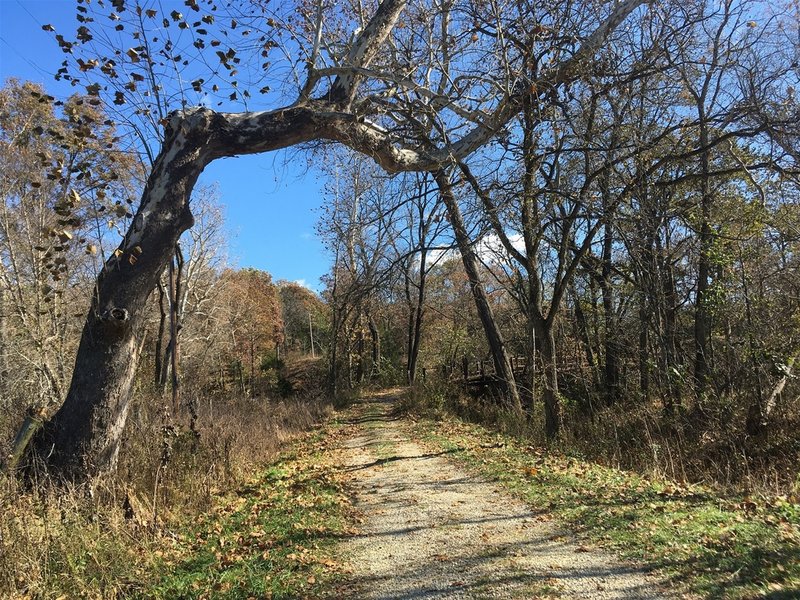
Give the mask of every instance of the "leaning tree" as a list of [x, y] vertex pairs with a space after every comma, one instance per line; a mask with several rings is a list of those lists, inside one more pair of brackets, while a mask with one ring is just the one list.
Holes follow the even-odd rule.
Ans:
[[[139, 206], [118, 248], [109, 256], [97, 280], [77, 354], [73, 377], [64, 404], [44, 427], [35, 444], [56, 476], [86, 481], [114, 468], [128, 411], [130, 392], [141, 350], [147, 299], [170, 259], [180, 235], [193, 225], [190, 194], [204, 167], [218, 158], [272, 151], [322, 140], [341, 143], [368, 157], [389, 172], [416, 171], [435, 172], [446, 193], [455, 163], [499, 136], [525, 103], [551, 103], [554, 89], [583, 77], [597, 52], [622, 22], [642, 12], [647, 0], [559, 3], [551, 10], [578, 11], [569, 31], [549, 30], [549, 22], [530, 24], [554, 50], [531, 78], [523, 49], [508, 51], [518, 41], [505, 37], [502, 2], [384, 0], [371, 10], [358, 4], [337, 7], [323, 0], [300, 1], [290, 10], [254, 0], [223, 19], [214, 2], [186, 1], [186, 16], [177, 10], [162, 15], [159, 3], [112, 1], [106, 9], [77, 0], [79, 26], [74, 40], [55, 36], [68, 56], [59, 76], [106, 100], [117, 121], [130, 125], [131, 141], [151, 165]], [[279, 95], [287, 96], [286, 81], [294, 79], [296, 96], [277, 109], [253, 111], [256, 93], [241, 84], [239, 71], [255, 63], [243, 60], [245, 48], [268, 57], [283, 53], [285, 60], [260, 62], [263, 78], [285, 76]], [[517, 393], [499, 329], [491, 315], [481, 315], [497, 367], [512, 397]], [[245, 103], [244, 112], [221, 112], [210, 107], [224, 89], [229, 100]], [[484, 306], [480, 281], [471, 281], [479, 310]], [[132, 28], [132, 38], [120, 37]]]

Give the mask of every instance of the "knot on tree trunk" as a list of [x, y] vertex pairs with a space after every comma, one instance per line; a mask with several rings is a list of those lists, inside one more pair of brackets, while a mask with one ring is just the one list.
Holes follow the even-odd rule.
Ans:
[[130, 314], [127, 309], [118, 307], [112, 307], [99, 314], [99, 318], [102, 322], [110, 324], [116, 327], [124, 327], [130, 320]]

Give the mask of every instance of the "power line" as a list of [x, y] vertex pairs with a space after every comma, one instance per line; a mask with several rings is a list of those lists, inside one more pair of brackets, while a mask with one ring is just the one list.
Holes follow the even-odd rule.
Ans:
[[26, 12], [35, 23], [41, 26], [42, 25], [39, 21], [28, 9], [20, 0], [16, 0], [17, 5], [25, 12]]
[[[0, 40], [9, 48], [21, 59], [29, 65], [36, 71], [52, 80], [55, 77], [54, 73], [43, 68], [28, 57], [24, 55], [13, 45], [0, 35]], [[22, 9], [37, 26], [42, 27], [42, 23], [40, 21], [20, 0], [16, 0], [16, 4]]]
[[52, 79], [56, 76], [53, 73], [48, 71], [37, 64], [19, 52], [15, 46], [10, 43], [4, 38], [0, 35], [0, 40], [9, 48], [20, 58], [31, 66], [35, 70], [51, 79]]

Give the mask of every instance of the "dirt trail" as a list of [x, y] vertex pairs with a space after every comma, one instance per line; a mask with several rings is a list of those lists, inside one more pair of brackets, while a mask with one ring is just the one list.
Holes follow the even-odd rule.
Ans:
[[343, 450], [343, 468], [349, 472], [356, 499], [355, 505], [363, 521], [358, 535], [342, 543], [339, 554], [348, 562], [352, 578], [344, 590], [339, 590], [336, 597], [358, 599], [528, 598], [635, 599], [665, 598], [655, 582], [644, 573], [595, 548], [584, 545], [525, 504], [509, 496], [496, 485], [473, 476], [442, 453], [428, 453], [410, 438], [404, 422], [391, 417], [392, 396], [369, 398], [356, 409], [352, 422], [353, 431]]

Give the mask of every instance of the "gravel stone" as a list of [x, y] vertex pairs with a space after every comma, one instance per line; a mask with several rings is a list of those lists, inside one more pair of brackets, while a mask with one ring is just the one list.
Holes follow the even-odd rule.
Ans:
[[362, 522], [359, 533], [342, 542], [339, 554], [346, 558], [350, 581], [337, 592], [337, 597], [370, 600], [572, 598], [596, 600], [627, 599], [655, 600], [668, 597], [660, 583], [646, 572], [574, 537], [552, 521], [548, 514], [511, 497], [497, 485], [467, 472], [444, 453], [431, 453], [412, 440], [404, 420], [391, 417], [392, 396], [374, 396], [356, 408], [351, 435], [343, 446], [343, 462]]

